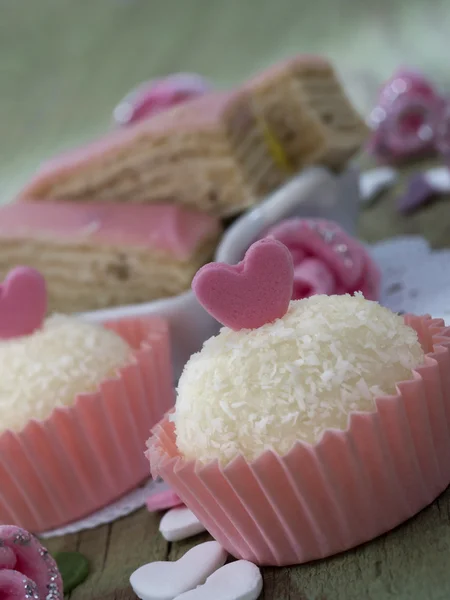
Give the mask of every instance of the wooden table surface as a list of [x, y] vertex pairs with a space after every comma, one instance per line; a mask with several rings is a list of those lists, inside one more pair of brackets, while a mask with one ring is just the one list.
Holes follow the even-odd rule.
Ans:
[[[260, 600], [445, 600], [450, 597], [450, 571], [449, 567], [450, 545], [450, 490], [431, 506], [414, 518], [394, 531], [352, 551], [321, 561], [297, 567], [263, 569], [264, 587]], [[206, 535], [197, 537], [183, 543], [170, 544], [165, 542], [158, 531], [159, 517], [141, 510], [110, 525], [102, 526], [95, 530], [47, 541], [49, 550], [78, 550], [90, 559], [92, 573], [88, 579], [70, 595], [70, 600], [137, 600], [128, 582], [129, 575], [142, 564], [157, 560], [176, 560], [193, 545], [208, 539]]]
[[[401, 63], [422, 67], [450, 87], [450, 71], [447, 63], [450, 16], [447, 0], [313, 0], [155, 0], [0, 0], [0, 201], [8, 201], [43, 158], [98, 134], [110, 126], [110, 115], [117, 100], [139, 81], [181, 70], [197, 71], [213, 79], [219, 87], [237, 83], [254, 71], [296, 51], [326, 53], [335, 61], [352, 97], [361, 109], [369, 110], [377, 85]], [[450, 596], [450, 492], [446, 493], [434, 504], [402, 527], [354, 551], [323, 561], [294, 568], [264, 570], [264, 600], [412, 600], [448, 600]], [[132, 571], [148, 561], [178, 558], [196, 539], [184, 544], [166, 544], [158, 532], [158, 517], [141, 510], [111, 525], [45, 542], [51, 551], [77, 549], [89, 558], [92, 572], [86, 582], [71, 594], [71, 600], [130, 600], [135, 597], [127, 582]], [[360, 233], [368, 242], [400, 233], [422, 233], [436, 246], [450, 245], [450, 205], [447, 197], [407, 219], [396, 214], [393, 199], [402, 185], [361, 215]]]
[[[450, 545], [450, 491], [447, 491], [431, 506], [405, 524], [388, 534], [355, 550], [315, 563], [283, 569], [263, 568], [264, 586], [261, 600], [447, 600], [450, 596], [450, 571], [449, 567]], [[208, 536], [199, 536], [183, 543], [171, 544], [165, 542], [158, 531], [159, 518], [142, 509], [132, 515], [94, 530], [45, 542], [50, 550], [78, 550], [90, 559], [92, 573], [84, 583], [70, 594], [70, 600], [137, 600], [128, 582], [129, 574], [145, 563], [157, 560], [176, 560], [193, 545], [208, 540]]]

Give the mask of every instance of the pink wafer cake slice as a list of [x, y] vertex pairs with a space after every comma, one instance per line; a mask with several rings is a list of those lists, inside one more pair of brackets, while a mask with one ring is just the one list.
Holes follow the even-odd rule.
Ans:
[[188, 289], [195, 272], [212, 257], [222, 229], [217, 218], [196, 211], [172, 205], [143, 205], [128, 203], [107, 203], [47, 202], [43, 203], [15, 203], [0, 207], [0, 278], [4, 278], [9, 270], [18, 265], [27, 265], [38, 269], [47, 279], [50, 311], [70, 313], [149, 301], [178, 294]]
[[368, 133], [367, 128], [350, 103], [331, 65], [325, 60], [309, 56], [299, 56], [268, 69], [234, 91], [209, 93], [130, 126], [111, 133], [96, 142], [57, 158], [41, 168], [22, 191], [18, 199], [30, 201], [48, 201], [166, 203], [190, 207], [221, 217], [232, 216], [255, 204], [305, 166], [323, 164], [338, 169], [344, 168], [349, 158], [361, 147]]
[[[103, 138], [76, 150], [60, 156], [41, 167], [19, 196], [19, 200], [42, 201], [112, 202], [174, 204], [194, 208], [213, 215], [226, 216], [240, 212], [254, 202], [253, 194], [234, 155], [223, 120], [224, 115], [231, 109], [235, 99], [235, 93], [217, 92], [190, 101], [132, 125], [107, 134]], [[254, 152], [250, 144], [249, 155]]]
[[[321, 164], [339, 170], [344, 169], [350, 157], [358, 152], [368, 138], [369, 130], [364, 120], [353, 106], [331, 63], [323, 57], [312, 55], [299, 55], [281, 62], [257, 75], [245, 84], [244, 89], [249, 92], [255, 113], [263, 114], [267, 127], [276, 137], [278, 142], [284, 149], [284, 157], [287, 164], [296, 171], [308, 164]], [[281, 96], [284, 100], [282, 106], [280, 102]]]

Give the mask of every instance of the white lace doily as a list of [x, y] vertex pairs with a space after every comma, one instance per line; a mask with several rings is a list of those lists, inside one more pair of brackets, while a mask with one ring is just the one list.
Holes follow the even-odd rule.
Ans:
[[450, 321], [450, 250], [431, 250], [426, 240], [419, 236], [402, 236], [378, 243], [369, 248], [372, 255], [381, 268], [382, 274], [382, 290], [380, 302], [387, 307], [396, 312], [408, 312], [418, 314], [429, 314], [433, 317]]
[[150, 479], [143, 485], [124, 496], [117, 501], [110, 505], [85, 518], [60, 528], [38, 534], [42, 538], [50, 538], [94, 528], [100, 525], [112, 522], [133, 512], [143, 506], [148, 498], [155, 494], [168, 489], [168, 487], [163, 481], [154, 481]]
[[[409, 312], [419, 314], [429, 314], [434, 317], [441, 317], [450, 323], [450, 250], [432, 251], [425, 239], [419, 236], [402, 236], [378, 243], [369, 247], [369, 251], [381, 268], [382, 282], [381, 303], [395, 312]], [[133, 512], [144, 505], [148, 497], [167, 488], [166, 484], [150, 480], [144, 485], [125, 496], [116, 502], [88, 517], [62, 528], [40, 534], [44, 538], [58, 536], [96, 527], [116, 520]]]

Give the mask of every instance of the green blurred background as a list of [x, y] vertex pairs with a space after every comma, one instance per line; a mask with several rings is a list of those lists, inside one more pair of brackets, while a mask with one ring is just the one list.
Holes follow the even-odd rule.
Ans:
[[112, 110], [116, 102], [132, 87], [143, 80], [180, 70], [196, 71], [213, 79], [219, 87], [239, 82], [254, 71], [294, 52], [324, 53], [334, 60], [353, 98], [362, 111], [368, 111], [379, 83], [401, 64], [415, 65], [450, 83], [450, 69], [447, 64], [450, 23], [450, 0], [107, 0], [0, 0], [0, 199], [7, 200], [43, 159], [61, 150], [89, 139], [110, 127]]

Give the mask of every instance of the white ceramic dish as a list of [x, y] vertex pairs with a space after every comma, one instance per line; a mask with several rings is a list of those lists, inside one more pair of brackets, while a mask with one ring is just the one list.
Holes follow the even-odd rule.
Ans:
[[[304, 171], [257, 206], [240, 217], [225, 233], [216, 253], [216, 260], [232, 264], [239, 262], [248, 247], [270, 227], [283, 219], [294, 216], [327, 218], [336, 221], [351, 235], [355, 234], [359, 202], [359, 172], [352, 167], [342, 174], [335, 175], [322, 168], [311, 168]], [[220, 326], [200, 305], [190, 290], [178, 296], [137, 305], [119, 307], [79, 314], [81, 318], [94, 322], [100, 322], [132, 316], [160, 315], [168, 319], [170, 327], [173, 357], [174, 376], [177, 381], [184, 365], [192, 353], [198, 351], [206, 339], [218, 332]]]

